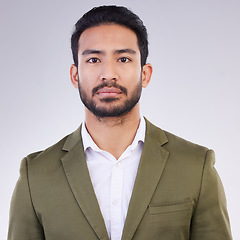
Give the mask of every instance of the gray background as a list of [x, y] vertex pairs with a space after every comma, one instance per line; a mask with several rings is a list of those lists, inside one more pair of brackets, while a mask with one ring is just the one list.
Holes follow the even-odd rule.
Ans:
[[69, 68], [72, 63], [70, 47], [70, 37], [74, 24], [82, 14], [94, 6], [104, 4], [114, 4], [127, 6], [142, 18], [149, 32], [150, 50], [149, 62], [153, 63], [154, 71], [152, 80], [148, 88], [144, 90], [141, 102], [141, 112], [151, 121], [164, 129], [196, 143], [214, 149], [216, 153], [216, 166], [224, 185], [228, 201], [228, 207], [234, 239], [238, 239], [240, 235], [239, 222], [239, 189], [240, 177], [239, 150], [240, 116], [239, 109], [240, 97], [239, 93], [240, 87], [239, 81], [240, 77], [240, 0], [174, 0], [122, 1], [40, 0], [0, 0], [0, 24], [1, 42], [0, 46], [1, 112], [1, 182], [0, 239], [6, 239], [8, 224], [8, 214], [11, 195], [19, 174], [20, 160], [29, 153], [43, 149], [53, 144], [70, 132], [74, 131], [84, 118], [82, 106], [80, 102], [77, 90], [71, 86], [69, 75]]

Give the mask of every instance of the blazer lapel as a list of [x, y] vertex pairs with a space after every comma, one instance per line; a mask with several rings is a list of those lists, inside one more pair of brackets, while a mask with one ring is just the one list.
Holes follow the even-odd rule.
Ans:
[[147, 126], [144, 146], [142, 154], [140, 161], [132, 195], [129, 205], [128, 211], [123, 231], [122, 240], [127, 240], [132, 239], [133, 236], [148, 206], [163, 172], [169, 153], [161, 146], [167, 142], [167, 138], [162, 130], [156, 127], [146, 120]]
[[62, 159], [61, 159], [66, 176], [73, 193], [82, 211], [92, 228], [95, 232], [99, 239], [104, 240], [109, 239], [107, 231], [105, 225], [94, 191], [91, 181], [86, 162], [83, 147], [82, 141], [80, 135], [81, 127], [69, 136], [64, 144], [63, 149], [66, 153]]

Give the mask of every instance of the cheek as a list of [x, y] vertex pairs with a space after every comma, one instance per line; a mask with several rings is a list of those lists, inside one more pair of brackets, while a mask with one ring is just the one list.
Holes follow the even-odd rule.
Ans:
[[99, 71], [98, 69], [91, 66], [89, 67], [90, 66], [85, 64], [81, 65], [80, 63], [79, 70], [79, 78], [81, 82], [87, 85], [91, 85], [92, 83], [92, 85], [96, 84], [97, 80], [99, 76]]
[[123, 80], [124, 79], [130, 83], [130, 84], [135, 85], [142, 77], [142, 73], [141, 68], [127, 68], [123, 70], [122, 71], [123, 76], [122, 74], [123, 78], [124, 76]]
[[140, 68], [139, 71], [136, 71], [132, 73], [132, 77], [131, 80], [132, 78], [131, 84], [132, 82], [132, 86], [136, 86], [141, 81], [142, 77], [142, 72]]
[[86, 89], [86, 90], [91, 88], [92, 83], [93, 85], [94, 79], [94, 75], [91, 71], [81, 70], [79, 72], [79, 82], [82, 88]]
[[87, 78], [81, 74], [80, 76], [79, 74], [79, 83], [80, 87], [83, 91], [87, 93], [91, 91], [91, 87]]

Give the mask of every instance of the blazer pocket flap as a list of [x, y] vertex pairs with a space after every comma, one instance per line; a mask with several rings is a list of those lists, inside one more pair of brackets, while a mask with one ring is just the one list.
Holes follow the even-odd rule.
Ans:
[[166, 205], [157, 206], [155, 205], [149, 205], [149, 213], [152, 214], [161, 214], [173, 212], [177, 212], [189, 210], [192, 210], [193, 206], [193, 202], [191, 201], [187, 202], [181, 203], [176, 204]]

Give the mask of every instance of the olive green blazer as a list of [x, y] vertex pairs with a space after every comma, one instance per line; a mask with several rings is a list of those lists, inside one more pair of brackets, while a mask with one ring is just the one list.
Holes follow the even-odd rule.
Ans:
[[[214, 167], [214, 155], [213, 151], [187, 141], [175, 136], [156, 127], [146, 120], [147, 124], [145, 142], [123, 231], [122, 240], [214, 240], [232, 240], [226, 205], [226, 200], [222, 184]], [[85, 158], [80, 131], [82, 127], [44, 151], [31, 154], [22, 160], [19, 179], [16, 185], [11, 202], [8, 240], [98, 240], [108, 240], [109, 238], [90, 178]]]

